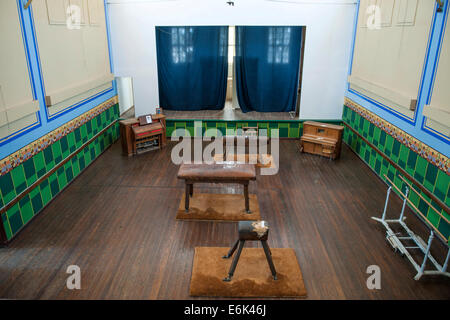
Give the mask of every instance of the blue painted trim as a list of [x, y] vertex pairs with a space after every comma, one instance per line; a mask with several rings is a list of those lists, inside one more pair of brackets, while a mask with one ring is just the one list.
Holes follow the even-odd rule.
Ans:
[[[112, 50], [110, 32], [110, 24], [109, 17], [107, 11], [108, 5], [107, 0], [104, 0], [104, 8], [105, 20], [107, 39], [108, 47], [110, 63], [110, 71], [112, 74], [114, 70], [113, 67], [113, 61]], [[115, 85], [115, 80], [114, 83]]]
[[[35, 100], [37, 99], [37, 95], [36, 90], [34, 83], [35, 79], [33, 75], [33, 69], [31, 63], [31, 58], [28, 44], [27, 40], [27, 36], [24, 19], [23, 13], [23, 9], [22, 0], [16, 0], [17, 10], [18, 8], [18, 14], [24, 48], [26, 58], [29, 77], [33, 98]], [[40, 114], [40, 111], [36, 112], [36, 117], [37, 121], [23, 128], [0, 139], [0, 146], [7, 144], [9, 140], [15, 139], [26, 134], [31, 131], [42, 126]]]
[[21, 31], [23, 44], [25, 49], [26, 59], [28, 69], [29, 79], [32, 90], [33, 99], [37, 101], [37, 96], [36, 89], [34, 84], [34, 80], [31, 63], [30, 52], [29, 47], [27, 41], [26, 42], [27, 37], [24, 25], [24, 20], [22, 8], [21, 0], [17, 0], [16, 2], [18, 11], [19, 20]]
[[[82, 106], [87, 103], [88, 103], [96, 98], [101, 96], [102, 94], [106, 94], [111, 92], [116, 91], [116, 83], [114, 79], [112, 82], [112, 87], [104, 90], [89, 97], [83, 100], [61, 110], [51, 115], [48, 114], [48, 108], [46, 108], [47, 112], [47, 120], [52, 121], [61, 116], [77, 108]], [[107, 39], [108, 51], [110, 68], [110, 72], [113, 73], [113, 68], [112, 51], [110, 37], [110, 32], [109, 19], [107, 13], [107, 0], [103, 0], [104, 4], [105, 24]]]
[[348, 87], [348, 92], [352, 93], [358, 96], [366, 101], [371, 103], [378, 107], [395, 116], [401, 119], [410, 124], [414, 125], [414, 121], [413, 118], [411, 118], [387, 106], [369, 97], [365, 96], [365, 95], [350, 88], [350, 84]]
[[115, 89], [112, 87], [107, 89], [106, 89], [74, 104], [61, 110], [50, 116], [52, 121], [61, 116], [69, 112], [73, 109], [83, 105], [89, 102], [102, 95], [113, 91]]
[[431, 88], [427, 97], [426, 104], [430, 103], [434, 88], [435, 81], [437, 73], [437, 69], [439, 62], [442, 49], [443, 40], [446, 28], [446, 26], [448, 18], [448, 7], [449, 9], [448, 2], [447, 2], [444, 9], [445, 13], [444, 21], [442, 25], [438, 43], [440, 44], [438, 46], [437, 57], [433, 66], [433, 70], [432, 75], [433, 75], [432, 79]]
[[41, 126], [41, 120], [39, 112], [40, 111], [36, 112], [37, 122], [34, 123], [27, 126], [7, 136], [0, 139], [0, 146], [2, 146], [9, 143], [11, 139], [17, 138], [24, 135], [29, 132]]
[[[440, 56], [442, 50], [443, 40], [445, 33], [448, 20], [449, 8], [449, 2], [447, 1], [443, 10], [445, 12], [444, 21], [443, 21], [439, 37], [438, 44], [437, 56], [433, 65], [432, 80], [427, 98], [425, 105], [429, 105], [430, 104], [434, 88], [436, 78], [437, 74], [437, 69], [439, 64]], [[421, 130], [446, 143], [449, 144], [450, 140], [450, 137], [445, 135], [434, 129], [428, 126], [427, 127], [427, 122], [428, 118], [424, 115], [423, 117], [421, 125]]]
[[[445, 0], [444, 12], [437, 12], [437, 6], [435, 5], [430, 33], [427, 46], [427, 53], [425, 65], [422, 76], [418, 101], [416, 110], [414, 116], [414, 122], [406, 120], [400, 115], [396, 114], [385, 108], [381, 108], [377, 103], [367, 99], [348, 87], [346, 96], [371, 112], [393, 124], [395, 126], [431, 147], [446, 156], [450, 157], [449, 141], [443, 137], [443, 134], [431, 129], [427, 129], [424, 121], [424, 117], [422, 113], [428, 96], [432, 91], [433, 81], [437, 67], [434, 66], [438, 61], [440, 53], [442, 49], [443, 33], [445, 30], [443, 22], [446, 22], [448, 18], [448, 12], [450, 5], [449, 0]], [[358, 30], [357, 19], [355, 20], [354, 31], [351, 56], [352, 56], [349, 69], [349, 74], [351, 74], [356, 38], [356, 34]]]
[[[356, 38], [358, 26], [359, 13], [360, 7], [360, 0], [358, 0], [356, 6], [356, 11], [354, 23], [354, 27], [352, 40], [350, 57], [349, 66], [349, 70], [348, 74], [351, 75], [352, 71], [354, 55], [354, 50], [356, 42]], [[349, 84], [348, 87], [349, 89]]]
[[[45, 85], [43, 79], [40, 56], [37, 42], [37, 38], [35, 29], [34, 24], [34, 18], [31, 4], [29, 8], [31, 16], [31, 26], [33, 31], [35, 52], [39, 63], [40, 69], [40, 80], [41, 84], [42, 92], [44, 98], [43, 102], [45, 107], [46, 120], [49, 122], [53, 121], [61, 116], [78, 108], [82, 106], [103, 94], [111, 92], [111, 90], [115, 90], [115, 81], [112, 81], [112, 87], [101, 92], [95, 94], [81, 101], [71, 105], [51, 115], [49, 113], [48, 107], [46, 106], [45, 99], [46, 93], [45, 89]], [[108, 31], [108, 26], [106, 26], [107, 34], [107, 41], [110, 60], [110, 71], [112, 66], [111, 61], [111, 55], [110, 50], [111, 50], [109, 42]], [[105, 12], [105, 26], [106, 24], [106, 10]]]
[[36, 33], [34, 23], [34, 18], [33, 14], [32, 5], [30, 5], [28, 9], [29, 10], [30, 20], [30, 24], [33, 34], [33, 44], [35, 55], [36, 59], [37, 57], [37, 62], [39, 74], [39, 80], [40, 86], [42, 93], [43, 98], [41, 102], [43, 104], [46, 116], [46, 120], [48, 120], [47, 113], [47, 109], [45, 101], [46, 92], [45, 91], [45, 86], [43, 82], [44, 77], [43, 76], [42, 71], [42, 67], [40, 57], [39, 48], [38, 46]]
[[422, 120], [422, 124], [421, 129], [431, 135], [443, 141], [448, 143], [450, 141], [450, 137], [446, 136], [438, 131], [426, 125], [427, 119], [428, 118], [424, 116]]
[[417, 100], [417, 104], [414, 116], [414, 125], [416, 125], [418, 116], [419, 104], [421, 104], [422, 100], [422, 95], [429, 63], [428, 63], [431, 51], [431, 47], [434, 35], [436, 25], [437, 11], [438, 7], [437, 6], [437, 1], [435, 4], [433, 17], [431, 27], [431, 31], [429, 34], [426, 55], [424, 62], [424, 67], [422, 71], [421, 78], [421, 80], [419, 88], [419, 94]]

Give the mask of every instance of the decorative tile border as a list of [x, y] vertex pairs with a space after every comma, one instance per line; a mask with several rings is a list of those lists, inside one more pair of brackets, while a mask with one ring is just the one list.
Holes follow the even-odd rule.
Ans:
[[118, 96], [113, 97], [83, 114], [61, 126], [33, 142], [12, 154], [0, 160], [0, 176], [9, 172], [13, 169], [32, 157], [36, 154], [50, 146], [55, 142], [59, 140], [95, 117], [118, 103]]
[[412, 150], [425, 159], [445, 172], [450, 176], [450, 162], [448, 158], [437, 151], [403, 131], [393, 125], [387, 121], [383, 119], [346, 97], [345, 101], [345, 105], [376, 126], [410, 149]]

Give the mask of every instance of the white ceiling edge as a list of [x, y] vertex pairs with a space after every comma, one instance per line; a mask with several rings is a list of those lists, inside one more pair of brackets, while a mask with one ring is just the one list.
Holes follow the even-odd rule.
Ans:
[[332, 5], [339, 4], [355, 4], [359, 1], [357, 0], [264, 0], [262, 1], [271, 2], [289, 3], [304, 4], [334, 4]]
[[[332, 5], [343, 4], [356, 4], [359, 0], [260, 0], [260, 2], [272, 2], [277, 3], [306, 4], [311, 4], [315, 5], [322, 4]], [[147, 3], [170, 2], [188, 2], [193, 0], [107, 0], [106, 2], [109, 4], [121, 4], [142, 3]], [[233, 0], [237, 6], [238, 4], [246, 0]], [[223, 2], [225, 3], [229, 0], [215, 0], [215, 2]]]

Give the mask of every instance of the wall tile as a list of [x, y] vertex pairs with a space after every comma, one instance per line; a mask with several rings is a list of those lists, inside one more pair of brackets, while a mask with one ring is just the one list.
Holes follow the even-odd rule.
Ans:
[[33, 210], [31, 202], [30, 195], [28, 194], [22, 198], [19, 202], [20, 211], [24, 226], [33, 216]]
[[5, 204], [15, 198], [16, 194], [14, 188], [13, 181], [11, 177], [11, 172], [9, 172], [4, 175], [0, 175], [0, 189], [3, 201]]
[[14, 168], [11, 172], [11, 178], [13, 179], [13, 183], [15, 188], [15, 191], [17, 195], [19, 194], [26, 189], [27, 185], [23, 166], [21, 166]]

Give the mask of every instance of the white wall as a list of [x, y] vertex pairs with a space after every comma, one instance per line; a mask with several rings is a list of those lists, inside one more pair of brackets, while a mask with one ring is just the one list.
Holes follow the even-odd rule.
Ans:
[[301, 25], [307, 27], [303, 73], [302, 96], [300, 110], [300, 119], [341, 119], [347, 80], [353, 30], [354, 17], [356, 9], [356, 0], [317, 0], [313, 1], [297, 0], [274, 1], [260, 0], [235, 0], [235, 7], [228, 6], [225, 0], [108, 0], [108, 12], [110, 19], [113, 63], [116, 76], [133, 76], [136, 116], [153, 112], [159, 104], [156, 51], [155, 26], [212, 25]]
[[134, 100], [133, 85], [132, 78], [130, 77], [116, 77], [116, 82], [118, 94], [120, 114], [122, 114], [134, 106]]

